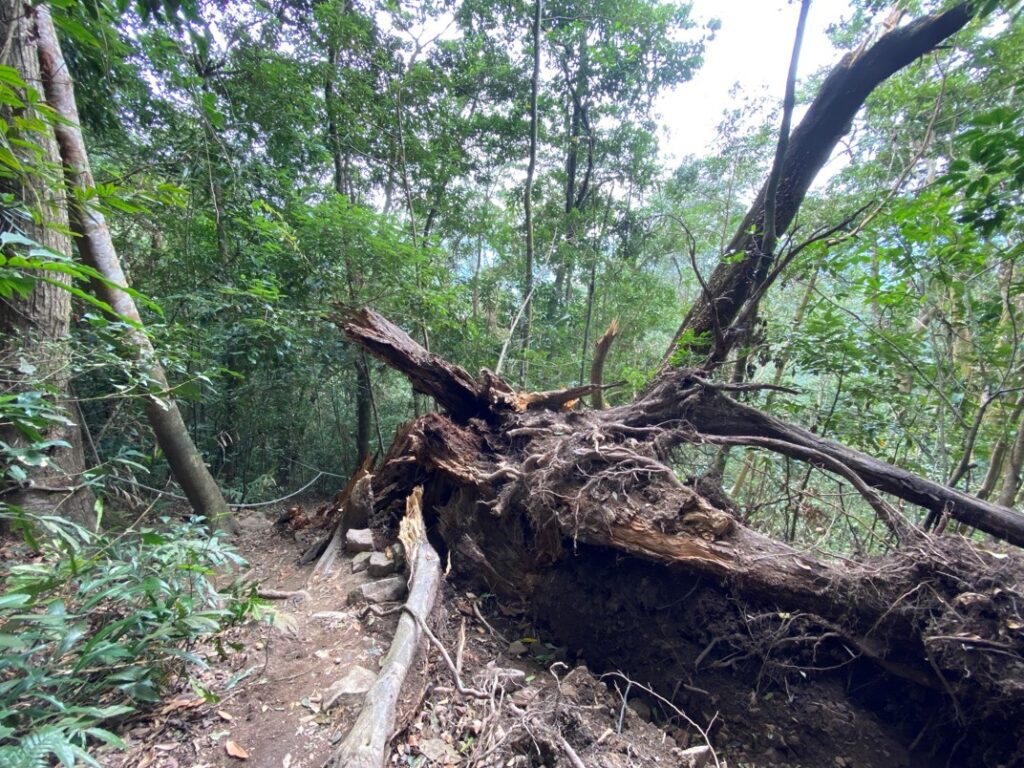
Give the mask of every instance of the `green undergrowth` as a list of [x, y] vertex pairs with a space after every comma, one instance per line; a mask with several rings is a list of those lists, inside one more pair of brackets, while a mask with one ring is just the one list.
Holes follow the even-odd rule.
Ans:
[[23, 556], [0, 561], [0, 767], [99, 765], [88, 753], [93, 746], [103, 743], [124, 746], [115, 733], [117, 725], [160, 699], [162, 691], [193, 669], [208, 665], [201, 647], [224, 653], [219, 636], [227, 628], [255, 614], [258, 601], [251, 586], [215, 587], [215, 573], [246, 563], [217, 532], [211, 532], [200, 520], [174, 521], [165, 518], [159, 528], [98, 535], [59, 517], [32, 516], [0, 507], [0, 513], [24, 538]]

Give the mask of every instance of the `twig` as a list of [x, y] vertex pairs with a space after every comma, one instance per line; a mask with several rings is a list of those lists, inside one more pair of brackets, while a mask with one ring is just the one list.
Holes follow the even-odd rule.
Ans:
[[699, 732], [709, 749], [714, 760], [716, 768], [723, 768], [711, 743], [708, 732], [717, 717], [717, 713], [711, 720], [706, 729], [701, 727], [673, 703], [650, 688], [632, 680], [622, 673], [617, 671], [603, 674], [599, 679], [603, 679], [609, 676], [614, 676], [626, 681], [628, 685], [635, 685], [660, 701], [671, 709], [682, 719]]
[[463, 663], [463, 658], [466, 640], [466, 632], [465, 617], [460, 621], [459, 642], [456, 655], [456, 671], [461, 674]]
[[307, 600], [311, 597], [306, 590], [282, 590], [266, 588], [258, 588], [257, 595], [259, 598], [271, 600], [288, 600], [292, 599]]
[[495, 369], [494, 373], [499, 376], [505, 361], [509, 345], [519, 322], [525, 309], [528, 305], [531, 299], [535, 289], [531, 288], [524, 301], [520, 306], [509, 329], [509, 334], [502, 347]]
[[556, 737], [559, 745], [574, 768], [586, 768], [585, 764], [570, 744], [566, 740], [562, 734], [558, 733]]
[[409, 605], [405, 604], [403, 608], [416, 622], [441, 655], [453, 676], [457, 691], [462, 695], [480, 699], [490, 699], [491, 695], [482, 691], [464, 686], [456, 666], [444, 646], [425, 622]]
[[893, 506], [887, 502], [855, 472], [841, 461], [820, 451], [783, 440], [753, 436], [721, 436], [701, 435], [700, 439], [713, 444], [724, 445], [748, 445], [762, 447], [818, 464], [844, 477], [857, 489], [895, 536], [903, 543], [921, 540], [927, 535], [912, 527]]
[[507, 645], [510, 642], [488, 622], [484, 617], [476, 600], [472, 604], [474, 613], [477, 619], [489, 630], [491, 634], [498, 638], [501, 642]]
[[617, 724], [617, 733], [621, 734], [624, 722], [625, 712], [628, 702], [628, 696], [633, 682], [628, 678], [624, 678], [627, 682], [625, 693], [620, 694], [622, 698], [622, 703]]

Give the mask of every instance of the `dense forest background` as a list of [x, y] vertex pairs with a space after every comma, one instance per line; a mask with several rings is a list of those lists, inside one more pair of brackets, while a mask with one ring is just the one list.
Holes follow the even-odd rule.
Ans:
[[[829, 73], [816, 72], [795, 82], [795, 113], [777, 99], [733, 89], [714, 143], [698, 156], [667, 162], [659, 103], [698, 71], [720, 24], [685, 5], [657, 0], [394, 2], [340, 0], [51, 2], [49, 6], [4, 0], [0, 20], [0, 357], [0, 526], [19, 528], [34, 553], [41, 528], [53, 535], [48, 572], [33, 562], [4, 571], [0, 605], [11, 670], [0, 720], [0, 751], [23, 722], [57, 717], [22, 703], [40, 687], [38, 649], [56, 648], [45, 685], [68, 693], [58, 662], [95, 624], [72, 625], [55, 595], [94, 567], [119, 576], [187, 561], [205, 576], [238, 558], [194, 522], [171, 523], [171, 537], [129, 526], [189, 498], [198, 511], [334, 495], [360, 467], [382, 459], [400, 426], [439, 407], [337, 327], [366, 305], [400, 325], [420, 346], [471, 371], [494, 369], [520, 391], [554, 390], [599, 380], [613, 385], [578, 411], [630, 403], [692, 364], [737, 398], [814, 433], [1004, 508], [1019, 509], [1024, 461], [1024, 94], [1024, 29], [1016, 3], [854, 2], [829, 30], [834, 46], [854, 59], [910, 19], [943, 10], [963, 17], [964, 29], [874, 87], [789, 227], [758, 235], [775, 202], [744, 233], [744, 217], [755, 202], [785, 142]], [[685, 485], [720, 503], [744, 526], [836, 564], [865, 555], [898, 554], [903, 519], [942, 533], [948, 516], [900, 502], [899, 516], [817, 464], [725, 440], [684, 439], [677, 418], [665, 452]], [[176, 608], [158, 616], [164, 644], [153, 644], [146, 623], [85, 645], [105, 666], [122, 657], [131, 636], [138, 677], [88, 683], [151, 701], [162, 681], [158, 666], [186, 641], [248, 615], [254, 602], [224, 605], [211, 584], [179, 573], [158, 584]], [[689, 308], [718, 300], [707, 286], [717, 266], [744, 259], [744, 236], [779, 266], [739, 320], [700, 336], [680, 323]], [[113, 707], [79, 713], [86, 726], [126, 714]], [[16, 637], [20, 621], [37, 627], [39, 645]], [[74, 85], [68, 112], [58, 98], [67, 76]], [[68, 749], [114, 736], [89, 731]], [[985, 536], [961, 523], [947, 527], [980, 542]], [[790, 36], [763, 45], [791, 47]]]
[[[660, 162], [655, 98], [696, 72], [715, 25], [679, 5], [637, 2], [547, 6], [542, 27], [537, 159], [532, 191], [533, 266], [528, 274], [523, 199], [530, 140], [531, 6], [512, 4], [207, 3], [148, 16], [85, 3], [57, 7], [97, 180], [94, 203], [105, 208], [131, 285], [163, 308], [145, 318], [195, 441], [230, 501], [259, 501], [294, 490], [323, 470], [346, 478], [367, 452], [381, 453], [398, 424], [432, 406], [397, 376], [344, 343], [331, 318], [340, 309], [372, 304], [433, 350], [471, 369], [494, 367], [505, 346], [504, 372], [524, 388], [544, 389], [587, 381], [595, 340], [615, 317], [621, 330], [606, 365], [605, 380], [626, 382], [607, 399], [625, 403], [649, 381], [683, 313], [718, 260], [772, 161], [777, 132], [777, 106], [737, 94], [714, 146], [670, 169]], [[841, 146], [841, 169], [814, 187], [791, 236], [794, 241], [849, 218], [848, 227], [804, 249], [766, 300], [726, 375], [796, 387], [800, 394], [753, 397], [809, 429], [1011, 507], [1018, 497], [1024, 452], [1021, 333], [1021, 25], [997, 12], [892, 78], [873, 94]], [[163, 488], [166, 471], [136, 407], [140, 377], [118, 352], [116, 323], [86, 304], [75, 311], [73, 388], [88, 434], [88, 462], [108, 472], [106, 491], [148, 498], [142, 485]], [[752, 518], [792, 539], [842, 536], [870, 547], [870, 536], [843, 514], [858, 505], [833, 482], [777, 456], [736, 450], [703, 459], [721, 463], [725, 484]], [[834, 43], [852, 49], [872, 30], [881, 11], [865, 3], [835, 22]], [[317, 486], [326, 492], [342, 482], [325, 474]], [[817, 74], [797, 94], [812, 97]], [[511, 328], [530, 291], [529, 311]]]

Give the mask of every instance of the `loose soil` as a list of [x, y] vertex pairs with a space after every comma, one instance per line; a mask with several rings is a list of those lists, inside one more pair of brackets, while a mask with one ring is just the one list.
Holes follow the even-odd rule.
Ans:
[[[434, 647], [422, 655], [405, 689], [389, 766], [570, 766], [569, 749], [589, 768], [686, 764], [683, 750], [710, 744], [715, 751], [708, 765], [790, 768], [889, 768], [912, 764], [901, 739], [872, 712], [853, 703], [838, 680], [811, 683], [789, 692], [769, 684], [753, 687], [721, 670], [709, 670], [680, 685], [681, 710], [616, 672], [596, 676], [567, 648], [552, 642], [515, 606], [447, 584], [433, 623], [465, 686], [479, 690], [480, 698], [457, 694], [449, 667]], [[123, 729], [130, 751], [99, 755], [104, 768], [135, 766], [142, 768], [228, 767], [309, 768], [322, 766], [353, 722], [358, 708], [354, 702], [323, 712], [324, 698], [330, 686], [357, 664], [375, 672], [390, 643], [398, 613], [379, 615], [347, 602], [348, 592], [369, 580], [367, 574], [352, 574], [350, 555], [342, 555], [329, 578], [307, 584], [313, 566], [297, 566], [297, 558], [318, 534], [300, 531], [294, 539], [273, 528], [274, 515], [253, 514], [243, 519], [237, 546], [250, 563], [250, 577], [270, 589], [306, 592], [293, 599], [272, 602], [268, 616], [233, 630], [224, 638], [222, 658], [210, 647], [211, 667], [190, 672], [201, 689], [183, 680], [161, 706]], [[209, 702], [198, 694], [204, 689], [220, 699]]]

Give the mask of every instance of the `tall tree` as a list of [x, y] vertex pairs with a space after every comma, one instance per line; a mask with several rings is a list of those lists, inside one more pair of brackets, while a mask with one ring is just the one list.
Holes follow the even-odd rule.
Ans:
[[543, 17], [543, 0], [535, 0], [531, 37], [532, 47], [532, 71], [530, 83], [530, 92], [529, 155], [524, 193], [525, 239], [526, 256], [524, 269], [523, 294], [524, 307], [521, 376], [524, 384], [528, 373], [528, 359], [533, 308], [534, 274], [536, 268], [534, 216], [534, 185], [537, 163], [537, 155], [539, 136], [539, 120], [538, 105], [541, 71], [541, 33]]
[[[34, 282], [26, 296], [12, 295], [0, 301], [0, 334], [3, 340], [3, 361], [9, 382], [26, 397], [25, 387], [34, 382], [46, 390], [32, 407], [41, 410], [51, 393], [66, 415], [50, 419], [41, 436], [49, 446], [25, 464], [25, 475], [20, 487], [2, 500], [36, 513], [56, 511], [91, 527], [96, 523], [92, 495], [84, 481], [85, 464], [78, 415], [69, 394], [70, 376], [67, 348], [71, 307], [71, 276], [56, 270]], [[0, 66], [9, 67], [19, 80], [18, 93], [12, 92], [0, 110], [6, 159], [0, 168], [0, 190], [15, 203], [3, 211], [5, 233], [17, 233], [59, 256], [71, 256], [66, 195], [59, 172], [61, 159], [49, 118], [39, 108], [41, 97], [35, 87], [41, 81], [38, 45], [34, 25], [35, 8], [22, 0], [0, 3], [0, 40], [4, 41]], [[0, 439], [15, 449], [26, 446], [27, 438], [7, 423], [0, 430]]]
[[137, 360], [151, 381], [151, 393], [142, 401], [147, 419], [174, 474], [196, 512], [223, 527], [233, 527], [230, 512], [218, 486], [195, 446], [171, 393], [166, 375], [149, 338], [143, 329], [141, 317], [132, 295], [116, 286], [128, 286], [105, 219], [101, 212], [86, 205], [88, 195], [95, 186], [83, 137], [73, 86], [48, 7], [43, 5], [33, 8], [42, 79], [48, 103], [60, 120], [54, 126], [69, 195], [69, 217], [82, 260], [107, 279], [97, 287], [98, 292], [117, 313], [135, 323], [126, 340]]
[[[873, 45], [865, 45], [845, 56], [829, 74], [804, 117], [785, 144], [777, 176], [768, 180], [727, 248], [727, 254], [709, 278], [707, 290], [692, 306], [678, 329], [665, 358], [666, 364], [681, 342], [721, 362], [745, 329], [735, 326], [736, 319], [746, 319], [760, 295], [779, 274], [773, 269], [775, 254], [764, 247], [775, 242], [789, 228], [813, 181], [873, 89], [887, 78], [931, 50], [965, 26], [974, 14], [972, 3], [960, 3], [946, 10], [925, 16], [881, 36]], [[775, 189], [771, 205], [772, 233], [764, 230], [770, 192]]]

